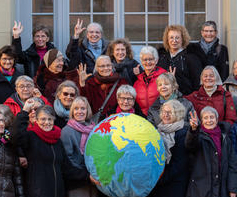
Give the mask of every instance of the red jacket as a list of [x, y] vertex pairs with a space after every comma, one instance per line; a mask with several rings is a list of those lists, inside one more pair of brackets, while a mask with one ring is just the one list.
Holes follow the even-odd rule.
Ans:
[[[136, 89], [137, 94], [136, 101], [139, 105], [144, 115], [145, 113], [146, 117], [148, 112], [149, 107], [153, 104], [159, 95], [159, 93], [157, 90], [156, 80], [159, 75], [168, 71], [160, 67], [157, 67], [157, 69], [151, 73], [148, 77], [146, 76], [145, 72], [141, 73], [137, 78], [138, 78], [133, 87]], [[145, 83], [144, 78], [150, 78], [150, 80], [148, 84]]]
[[226, 112], [224, 109], [224, 91], [225, 91], [222, 86], [218, 86], [216, 91], [213, 93], [211, 97], [209, 97], [203, 87], [202, 85], [199, 90], [194, 92], [187, 96], [183, 96], [193, 103], [193, 105], [200, 119], [200, 113], [203, 108], [207, 106], [210, 106], [216, 109], [219, 115], [219, 121], [226, 121], [232, 124], [234, 123], [237, 118], [233, 100], [231, 95], [227, 90], [225, 95], [226, 101]]

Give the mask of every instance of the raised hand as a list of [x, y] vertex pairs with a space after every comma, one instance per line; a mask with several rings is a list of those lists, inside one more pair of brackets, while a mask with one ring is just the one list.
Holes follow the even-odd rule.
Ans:
[[139, 75], [140, 73], [140, 66], [142, 65], [138, 64], [137, 66], [133, 68], [133, 72], [135, 75]]
[[82, 63], [79, 64], [79, 69], [77, 69], [77, 70], [79, 77], [79, 83], [82, 88], [83, 86], [84, 88], [85, 84], [86, 79], [92, 75], [92, 73], [87, 74], [86, 71], [86, 65], [85, 63], [84, 67]]
[[174, 77], [176, 72], [176, 67], [173, 68], [173, 70], [171, 66], [169, 66], [169, 73], [171, 73]]
[[34, 88], [33, 91], [33, 97], [41, 97], [42, 95], [39, 89], [38, 88]]
[[23, 25], [22, 27], [21, 22], [18, 23], [18, 25], [16, 21], [14, 21], [14, 25], [12, 29], [14, 39], [15, 39], [19, 38], [21, 33], [22, 33], [23, 29]]
[[77, 23], [74, 28], [74, 39], [78, 39], [80, 35], [86, 28], [81, 26], [83, 25], [83, 20], [80, 20], [78, 17]]
[[30, 98], [25, 102], [25, 103], [23, 107], [23, 110], [29, 113], [33, 107], [34, 105], [34, 100]]
[[190, 116], [191, 117], [189, 123], [190, 121], [190, 125], [192, 129], [192, 130], [196, 130], [198, 126], [198, 119], [196, 111], [193, 112], [191, 111], [189, 112]]

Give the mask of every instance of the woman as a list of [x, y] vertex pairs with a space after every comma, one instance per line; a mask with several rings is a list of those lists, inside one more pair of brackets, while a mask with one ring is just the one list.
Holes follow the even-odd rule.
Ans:
[[54, 125], [55, 115], [54, 111], [52, 107], [46, 105], [41, 107], [37, 109], [36, 114], [36, 121], [34, 125], [31, 129], [27, 130], [29, 117], [28, 116], [29, 112], [34, 104], [34, 101], [28, 100], [24, 107], [22, 112], [17, 115], [15, 126], [16, 126], [19, 137], [24, 139], [21, 142], [25, 152], [27, 156], [28, 164], [26, 175], [26, 192], [27, 196], [32, 197], [53, 197], [51, 196], [63, 197], [65, 196], [64, 185], [64, 180], [67, 179], [82, 181], [84, 181], [89, 177], [85, 167], [80, 169], [73, 167], [68, 159], [61, 141], [60, 138], [61, 133], [61, 129]]
[[153, 190], [150, 195], [152, 197], [161, 197], [159, 196], [168, 197], [184, 197], [186, 193], [187, 186], [189, 174], [188, 173], [188, 155], [185, 146], [185, 138], [188, 127], [184, 127], [185, 107], [178, 101], [174, 99], [164, 103], [161, 108], [160, 117], [162, 121], [158, 126], [158, 130], [162, 137], [165, 145], [166, 161], [165, 169], [163, 174], [159, 180], [156, 186]]
[[107, 113], [107, 116], [110, 116], [109, 115], [123, 112], [124, 113], [133, 113], [140, 116], [145, 117], [145, 116], [142, 112], [138, 104], [135, 102], [136, 98], [136, 91], [132, 86], [128, 85], [121, 85], [118, 89], [116, 95], [117, 99], [117, 103], [116, 106]]
[[149, 107], [148, 113], [147, 120], [152, 123], [156, 128], [161, 121], [159, 114], [160, 114], [160, 110], [163, 104], [170, 100], [175, 99], [176, 99], [180, 102], [185, 106], [185, 114], [184, 121], [186, 126], [189, 125], [189, 112], [194, 110], [193, 104], [182, 96], [182, 95], [183, 94], [178, 91], [178, 85], [174, 76], [170, 73], [163, 73], [156, 79], [157, 89], [160, 94], [156, 100], [150, 108]]
[[[88, 101], [85, 97], [79, 96], [73, 102], [70, 109], [70, 118], [65, 127], [63, 127], [61, 134], [61, 139], [63, 143], [66, 153], [73, 166], [78, 167], [76, 168], [81, 168], [85, 165], [84, 160], [85, 145], [90, 132], [91, 132], [95, 125], [94, 123], [90, 121], [92, 114], [91, 108]], [[82, 187], [82, 184], [74, 181], [70, 181], [66, 183], [69, 196], [70, 197], [78, 196], [89, 197], [93, 192], [92, 196], [96, 196], [96, 189], [90, 184], [85, 183]]]
[[187, 54], [186, 48], [189, 42], [190, 37], [186, 28], [180, 25], [171, 25], [166, 27], [163, 36], [163, 44], [165, 49], [162, 53], [162, 50], [159, 51], [160, 57], [158, 65], [167, 70], [175, 70], [175, 75], [177, 82], [179, 86], [179, 90], [183, 95], [187, 95], [191, 93], [195, 90], [198, 90], [199, 86], [199, 82], [200, 76], [202, 70], [202, 66], [200, 60], [193, 54]]
[[197, 55], [197, 56], [200, 60], [202, 64], [202, 66], [204, 69], [206, 65], [213, 65], [218, 71], [221, 77], [222, 81], [225, 81], [229, 75], [229, 64], [228, 51], [227, 47], [221, 44], [219, 44], [219, 40], [217, 37], [218, 32], [216, 23], [213, 21], [207, 21], [203, 23], [201, 33], [201, 37], [202, 35], [200, 42], [196, 43], [190, 43], [188, 47], [187, 46], [188, 53], [193, 53]]
[[20, 35], [23, 31], [23, 27], [19, 21], [18, 25], [16, 21], [15, 20], [14, 25], [12, 30], [13, 36], [12, 45], [16, 48], [17, 58], [17, 63], [24, 64], [25, 70], [25, 74], [33, 78], [36, 74], [38, 67], [42, 64], [43, 58], [46, 52], [51, 49], [55, 48], [53, 44], [49, 42], [50, 38], [50, 32], [48, 28], [44, 26], [39, 26], [35, 27], [32, 34], [33, 38], [33, 42], [27, 50], [25, 51], [22, 50], [21, 38]]
[[116, 92], [119, 86], [123, 84], [127, 84], [126, 80], [122, 78], [120, 78], [119, 74], [117, 72], [113, 72], [113, 66], [111, 62], [110, 57], [105, 55], [102, 55], [97, 58], [95, 66], [95, 72], [93, 76], [94, 77], [92, 77], [86, 81], [87, 78], [93, 74], [87, 74], [86, 70], [86, 66], [85, 64], [84, 69], [82, 63], [79, 67], [78, 74], [79, 72], [79, 79], [80, 89], [81, 95], [86, 96], [91, 106], [93, 114], [97, 113], [99, 109], [101, 107], [110, 91], [115, 83], [118, 81], [114, 90], [111, 96], [105, 106], [101, 116], [102, 118], [106, 116], [107, 111], [111, 110], [116, 104], [117, 103], [116, 96]]
[[34, 79], [35, 83], [44, 96], [51, 102], [49, 103], [53, 103], [55, 99], [55, 93], [57, 88], [59, 84], [66, 80], [70, 80], [76, 82], [74, 83], [78, 84], [78, 79], [77, 81], [78, 76], [76, 68], [69, 66], [71, 65], [70, 63], [68, 67], [65, 63], [64, 65], [64, 60], [63, 55], [61, 52], [56, 49], [51, 49], [45, 54], [43, 59], [45, 64], [43, 64], [40, 66]]
[[68, 120], [69, 120], [69, 116], [70, 108], [74, 99], [78, 96], [79, 96], [79, 91], [77, 87], [74, 82], [70, 81], [71, 80], [66, 80], [57, 87], [56, 93], [56, 97], [54, 101], [54, 108], [56, 115], [55, 125], [56, 125], [61, 128], [62, 128], [66, 125]]
[[13, 93], [16, 91], [15, 88], [15, 82], [18, 77], [23, 74], [18, 68], [15, 63], [16, 55], [14, 50], [13, 47], [6, 45], [0, 49], [0, 89], [1, 95], [0, 100], [0, 104], [4, 103], [7, 98]]
[[121, 77], [125, 78], [127, 82], [132, 86], [137, 79], [137, 75], [141, 73], [143, 71], [142, 70], [138, 62], [135, 60], [133, 58], [132, 50], [131, 45], [127, 39], [121, 38], [116, 40], [115, 40], [110, 43], [107, 50], [107, 55], [110, 57], [116, 71], [117, 72], [119, 73]]
[[186, 146], [193, 155], [193, 160], [189, 162], [191, 162], [192, 166], [190, 179], [188, 188], [187, 193], [187, 197], [214, 196], [229, 197], [236, 197], [237, 189], [236, 185], [237, 179], [237, 163], [236, 156], [234, 152], [230, 138], [227, 136], [230, 128], [228, 123], [222, 122], [222, 124], [218, 123], [218, 114], [217, 110], [209, 106], [202, 109], [200, 114], [201, 120], [201, 126], [198, 126], [197, 113], [191, 114], [190, 124], [192, 128], [188, 131], [186, 139]]
[[186, 98], [193, 103], [195, 110], [197, 111], [198, 117], [200, 117], [200, 113], [202, 109], [206, 106], [210, 106], [216, 109], [219, 115], [219, 121], [226, 121], [230, 123], [231, 124], [233, 124], [237, 118], [236, 117], [236, 113], [235, 108], [231, 94], [222, 87], [222, 82], [220, 76], [218, 72], [214, 66], [208, 66], [206, 67], [205, 67], [201, 74], [200, 81], [201, 81], [201, 85], [200, 89], [185, 97]]
[[24, 197], [24, 193], [23, 189], [21, 173], [18, 159], [15, 154], [10, 139], [11, 141], [11, 127], [13, 122], [14, 116], [11, 111], [8, 107], [2, 104], [0, 104], [0, 173], [1, 197]]
[[34, 88], [34, 84], [33, 80], [29, 77], [25, 75], [21, 75], [23, 76], [18, 77], [16, 81], [15, 80], [16, 92], [11, 95], [4, 103], [5, 105], [9, 106], [9, 107], [15, 116], [21, 111], [27, 99], [34, 97], [39, 97], [43, 100], [46, 105], [51, 105], [47, 100], [46, 98], [42, 96], [41, 92], [36, 88]]
[[146, 46], [141, 49], [140, 54], [140, 59], [142, 64], [144, 68], [144, 72], [143, 72], [137, 76], [138, 80], [134, 83], [134, 87], [137, 93], [136, 101], [139, 105], [140, 106], [143, 113], [143, 114], [147, 116], [148, 110], [151, 105], [152, 105], [159, 95], [159, 92], [157, 91], [156, 82], [156, 78], [161, 74], [167, 71], [160, 67], [156, 66], [159, 57], [157, 51], [154, 47], [150, 46]]

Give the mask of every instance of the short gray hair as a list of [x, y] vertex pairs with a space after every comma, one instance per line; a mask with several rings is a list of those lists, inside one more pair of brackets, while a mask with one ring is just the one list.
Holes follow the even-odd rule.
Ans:
[[158, 85], [158, 81], [162, 79], [164, 80], [168, 80], [170, 83], [173, 89], [173, 92], [178, 90], [179, 87], [177, 83], [176, 79], [173, 74], [166, 72], [168, 73], [163, 73], [157, 77], [156, 82], [157, 86]]
[[61, 93], [63, 89], [63, 88], [68, 87], [72, 87], [75, 91], [75, 97], [79, 96], [79, 92], [78, 88], [74, 82], [69, 80], [65, 80], [67, 81], [62, 82], [58, 87], [56, 91], [56, 99], [58, 99], [58, 98]]
[[112, 66], [113, 66], [113, 65], [109, 56], [107, 55], [100, 55], [96, 60], [94, 69], [93, 73], [95, 73], [97, 70], [98, 62], [102, 59], [107, 59], [111, 62]]
[[55, 111], [54, 110], [51, 106], [47, 105], [43, 105], [45, 106], [40, 106], [36, 111], [36, 117], [37, 119], [39, 115], [41, 112], [45, 112], [44, 113], [53, 117], [54, 117], [55, 120], [56, 118]]
[[217, 121], [219, 117], [219, 115], [216, 109], [210, 106], [207, 106], [205, 107], [201, 110], [200, 115], [201, 121], [202, 119], [203, 113], [207, 112], [211, 112], [211, 113], [215, 114]]
[[22, 81], [28, 82], [32, 84], [33, 84], [34, 87], [34, 83], [33, 79], [26, 75], [22, 75], [18, 77], [15, 82], [15, 85], [18, 86], [18, 84]]
[[14, 120], [14, 116], [11, 110], [7, 105], [1, 104], [0, 105], [0, 114], [2, 114], [5, 118], [5, 128], [7, 129], [12, 125]]
[[213, 21], [207, 21], [202, 24], [202, 29], [203, 31], [205, 27], [208, 26], [212, 26], [216, 32], [217, 30], [217, 26], [215, 22]]
[[141, 62], [142, 60], [143, 55], [147, 54], [151, 54], [155, 59], [157, 62], [159, 58], [157, 50], [153, 47], [151, 46], [145, 46], [143, 47], [142, 48], [140, 52], [140, 58]]
[[131, 96], [135, 99], [136, 99], [136, 95], [137, 95], [136, 91], [132, 86], [128, 85], [121, 85], [118, 89], [116, 93], [117, 99], [122, 93], [126, 94], [129, 93], [127, 94], [131, 94]]
[[213, 71], [215, 77], [216, 83], [216, 85], [222, 85], [223, 84], [220, 76], [217, 70], [214, 66], [210, 65], [207, 65], [203, 70], [200, 76], [200, 84], [203, 85], [202, 78], [203, 74], [205, 70], [209, 70], [209, 69]]
[[87, 26], [87, 31], [88, 33], [88, 29], [93, 26], [94, 26], [98, 27], [102, 35], [103, 31], [103, 29], [101, 25], [102, 24], [100, 24], [96, 22], [93, 22], [91, 23]]

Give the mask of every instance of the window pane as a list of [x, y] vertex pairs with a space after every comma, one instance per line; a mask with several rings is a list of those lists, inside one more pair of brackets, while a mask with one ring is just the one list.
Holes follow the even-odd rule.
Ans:
[[145, 41], [145, 16], [143, 15], [125, 15], [125, 36], [128, 37], [130, 41]]
[[144, 12], [145, 10], [145, 0], [124, 0], [125, 2], [125, 12]]
[[168, 12], [168, 0], [148, 0], [148, 11], [151, 12]]
[[168, 15], [148, 15], [148, 37], [149, 41], [158, 41], [156, 40], [162, 41], [163, 33], [165, 28], [168, 24]]
[[90, 0], [70, 0], [70, 12], [90, 12]]
[[[83, 27], [87, 27], [87, 26], [90, 22], [90, 16], [88, 15], [79, 15], [77, 16], [70, 16], [70, 36], [73, 36], [74, 34], [74, 28], [77, 22], [77, 20], [79, 17], [82, 21], [83, 19]], [[86, 31], [82, 32], [84, 33], [81, 33], [80, 37], [82, 38], [83, 37], [86, 35]]]
[[93, 18], [93, 22], [97, 22], [101, 24], [102, 25], [104, 37], [109, 40], [113, 40], [114, 38], [114, 16], [112, 15], [94, 15]]
[[185, 11], [187, 12], [194, 11], [201, 12], [205, 12], [205, 0], [185, 0]]
[[187, 30], [188, 30], [191, 37], [191, 40], [199, 40], [201, 36], [200, 33], [202, 24], [205, 22], [205, 14], [186, 14], [185, 17], [185, 23]]
[[33, 0], [32, 3], [32, 12], [35, 13], [52, 13], [53, 11], [53, 0]]
[[34, 28], [37, 26], [43, 25], [47, 27], [50, 31], [50, 40], [52, 43], [53, 39], [53, 16], [32, 16], [33, 29]]
[[93, 11], [96, 12], [113, 12], [114, 5], [113, 1], [114, 3], [114, 0], [94, 0], [93, 3]]

